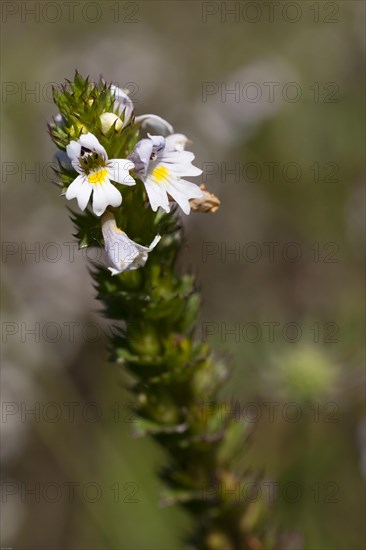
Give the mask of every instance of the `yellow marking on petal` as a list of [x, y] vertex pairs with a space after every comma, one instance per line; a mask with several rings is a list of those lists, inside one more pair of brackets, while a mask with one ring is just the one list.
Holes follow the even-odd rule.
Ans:
[[104, 168], [99, 170], [88, 175], [88, 182], [95, 185], [102, 184], [106, 180], [108, 173], [107, 169]]
[[155, 181], [156, 184], [158, 184], [164, 181], [169, 174], [169, 170], [164, 166], [162, 166], [155, 168], [152, 172], [152, 176]]

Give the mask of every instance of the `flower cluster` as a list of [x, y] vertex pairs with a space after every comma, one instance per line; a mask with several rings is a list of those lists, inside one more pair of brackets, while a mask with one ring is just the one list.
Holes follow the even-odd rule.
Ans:
[[128, 173], [133, 170], [133, 175], [143, 181], [152, 208], [155, 212], [161, 206], [166, 212], [170, 211], [168, 194], [178, 203], [187, 215], [190, 211], [189, 200], [204, 197], [201, 189], [196, 185], [183, 179], [182, 176], [199, 176], [203, 171], [192, 165], [194, 154], [184, 150], [188, 140], [183, 134], [174, 134], [172, 126], [162, 118], [151, 114], [134, 117], [134, 109], [132, 101], [124, 91], [112, 84], [110, 91], [114, 98], [114, 109], [117, 113], [107, 112], [100, 114], [102, 130], [107, 133], [113, 125], [118, 132], [131, 123], [140, 124], [143, 129], [147, 124], [157, 130], [170, 134], [166, 138], [162, 135], [148, 135], [148, 139], [141, 139], [131, 152], [128, 159], [117, 159], [109, 160], [106, 150], [92, 133], [82, 134], [77, 141], [71, 141], [66, 150], [72, 165], [79, 174], [67, 190], [66, 199], [76, 198], [80, 209], [85, 209], [93, 192], [93, 211], [98, 216], [102, 215], [108, 205], [116, 207], [122, 203], [122, 194], [111, 182], [126, 185], [136, 185], [136, 180]]
[[[111, 110], [102, 112], [99, 116], [100, 126], [103, 136], [112, 130], [123, 136], [124, 128], [137, 126], [139, 133], [149, 128], [154, 134], [146, 133], [127, 154], [127, 158], [109, 158], [106, 150], [95, 135], [82, 126], [78, 139], [71, 140], [66, 147], [66, 152], [72, 167], [78, 174], [66, 189], [66, 200], [76, 199], [80, 210], [85, 211], [92, 197], [92, 211], [98, 217], [103, 215], [108, 207], [118, 208], [122, 202], [122, 195], [119, 186], [133, 186], [143, 184], [151, 208], [155, 213], [160, 206], [165, 212], [170, 212], [170, 204], [173, 200], [179, 205], [185, 214], [189, 214], [191, 209], [190, 201], [195, 201], [193, 208], [199, 210], [198, 202], [205, 200], [205, 194], [200, 187], [184, 178], [202, 174], [202, 170], [192, 164], [194, 157], [194, 153], [184, 150], [189, 141], [184, 134], [175, 134], [171, 125], [159, 116], [151, 114], [135, 116], [133, 103], [125, 91], [111, 84], [109, 91], [112, 101]], [[103, 220], [102, 231], [108, 256], [113, 267], [109, 269], [114, 274], [142, 266], [146, 261], [148, 253], [158, 242], [159, 237], [155, 238], [150, 247], [143, 247], [129, 239], [125, 233], [117, 227], [114, 216], [109, 211]], [[61, 114], [55, 118], [55, 124], [61, 126], [64, 120]], [[114, 246], [123, 240], [125, 246]]]

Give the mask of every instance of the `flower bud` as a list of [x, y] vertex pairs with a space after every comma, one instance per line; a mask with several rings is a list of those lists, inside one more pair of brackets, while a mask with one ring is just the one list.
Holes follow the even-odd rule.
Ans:
[[101, 124], [103, 133], [106, 134], [110, 129], [114, 124], [115, 129], [118, 131], [122, 129], [123, 124], [120, 118], [115, 114], [111, 112], [104, 112], [100, 117]]

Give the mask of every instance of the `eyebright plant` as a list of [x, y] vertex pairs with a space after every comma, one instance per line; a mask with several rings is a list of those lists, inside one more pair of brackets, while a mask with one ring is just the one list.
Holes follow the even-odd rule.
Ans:
[[202, 171], [193, 165], [194, 154], [185, 149], [189, 142], [186, 136], [174, 133], [172, 126], [156, 114], [137, 116], [127, 91], [101, 81], [94, 83], [76, 73], [74, 80], [53, 93], [59, 113], [49, 125], [49, 132], [58, 149], [57, 182], [67, 200], [76, 201], [79, 209], [72, 214], [80, 247], [105, 247], [107, 265], [95, 265], [92, 274], [107, 318], [124, 322], [124, 327], [111, 340], [112, 360], [132, 375], [137, 421], [134, 430], [135, 437], [149, 435], [165, 448], [167, 460], [159, 475], [165, 484], [161, 505], [181, 504], [192, 516], [192, 530], [184, 540], [185, 548], [209, 550], [247, 550], [286, 549], [286, 540], [270, 523], [265, 498], [255, 498], [244, 490], [260, 477], [242, 469], [239, 458], [248, 435], [245, 421], [237, 422], [233, 416], [222, 414], [231, 407], [219, 401], [218, 392], [229, 373], [227, 366], [215, 358], [206, 344], [194, 339], [194, 327], [199, 313], [200, 301], [193, 276], [178, 273], [175, 262], [183, 243], [178, 211], [215, 212], [220, 204], [216, 196], [185, 178], [198, 177]]

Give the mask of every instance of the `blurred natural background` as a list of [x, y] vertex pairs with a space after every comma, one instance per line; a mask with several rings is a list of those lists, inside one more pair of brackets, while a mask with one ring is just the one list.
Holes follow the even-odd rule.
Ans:
[[233, 377], [223, 392], [250, 422], [253, 430], [237, 462], [264, 472], [265, 478], [279, 483], [273, 509], [274, 519], [286, 529], [302, 533], [292, 542], [295, 550], [302, 538], [305, 550], [361, 550], [364, 546], [364, 489], [366, 450], [364, 396], [363, 189], [364, 167], [364, 3], [360, 1], [238, 2], [159, 1], [107, 2], [2, 2], [2, 327], [3, 331], [1, 456], [2, 462], [2, 547], [29, 550], [180, 550], [180, 536], [190, 526], [182, 510], [158, 507], [160, 487], [155, 474], [164, 462], [164, 454], [149, 441], [130, 437], [133, 426], [125, 375], [108, 361], [107, 339], [108, 321], [101, 318], [88, 271], [88, 257], [73, 248], [72, 228], [65, 202], [52, 182], [53, 147], [45, 125], [56, 113], [50, 88], [73, 76], [75, 70], [130, 88], [137, 113], [158, 113], [192, 139], [197, 165], [205, 170], [203, 181], [223, 202], [217, 214], [184, 217], [187, 245], [180, 262], [181, 269], [196, 272], [203, 295], [203, 311], [196, 337], [205, 339], [234, 365]]

